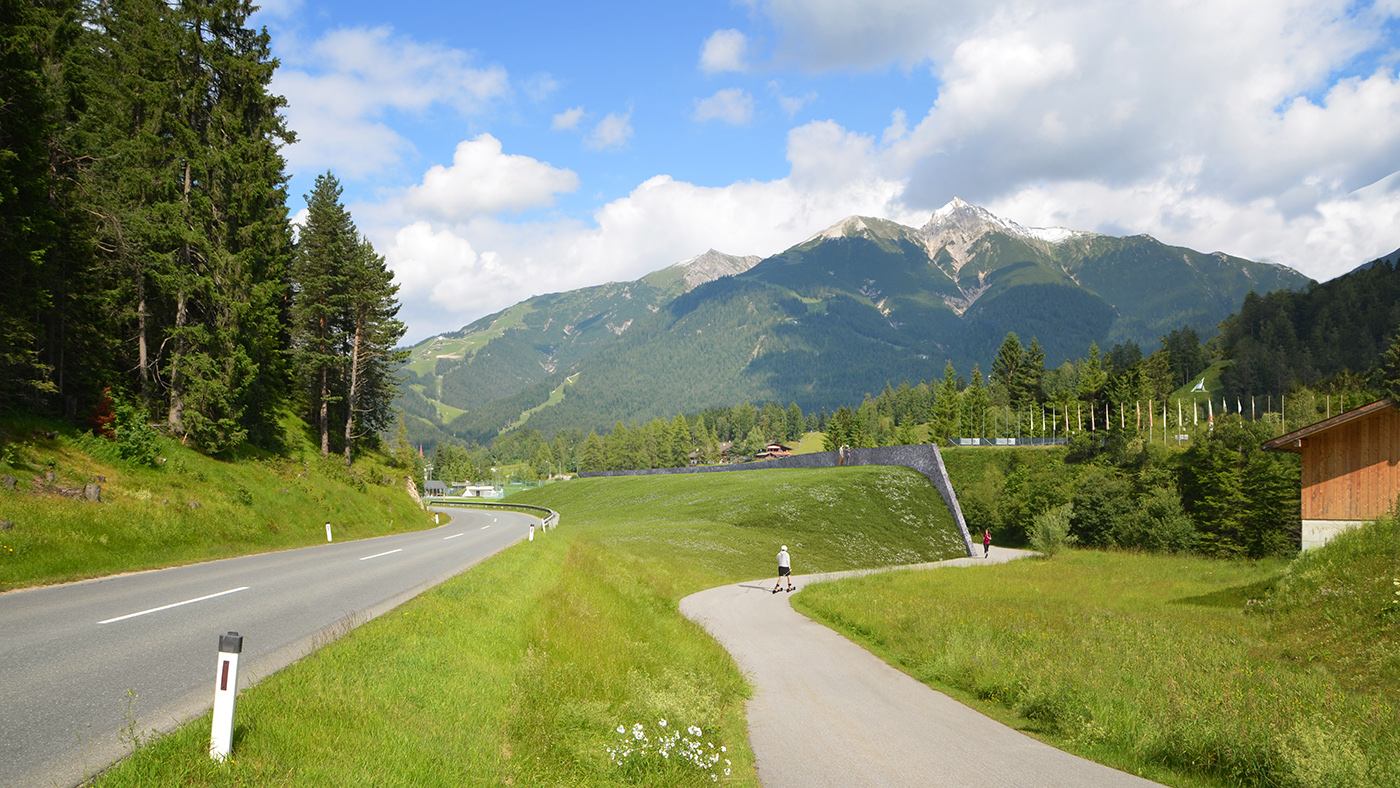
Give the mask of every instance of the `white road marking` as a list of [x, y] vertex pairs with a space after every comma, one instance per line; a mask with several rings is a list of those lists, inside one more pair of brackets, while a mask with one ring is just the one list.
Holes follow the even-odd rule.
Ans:
[[202, 601], [238, 592], [250, 588], [245, 586], [224, 591], [200, 597], [145, 610], [97, 622], [100, 625], [124, 620], [177, 607]]
[[491, 528], [490, 524], [484, 526], [480, 529], [483, 530], [488, 529], [490, 526]]
[[465, 535], [462, 533], [458, 533], [447, 537], [444, 537], [444, 540], [446, 540], [459, 537]]
[[363, 561], [395, 553], [402, 551], [402, 548], [388, 551], [373, 555], [360, 558], [359, 560]]

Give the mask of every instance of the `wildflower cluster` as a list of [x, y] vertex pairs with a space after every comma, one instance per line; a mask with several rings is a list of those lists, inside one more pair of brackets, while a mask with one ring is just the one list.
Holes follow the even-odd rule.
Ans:
[[1389, 600], [1389, 612], [1400, 612], [1400, 579], [1393, 579], [1393, 584], [1396, 588], [1393, 598]]
[[671, 756], [676, 756], [678, 762], [684, 763], [702, 771], [708, 771], [713, 781], [717, 781], [721, 773], [727, 778], [731, 772], [731, 761], [723, 755], [728, 751], [725, 746], [716, 747], [715, 743], [702, 741], [704, 732], [699, 726], [689, 726], [684, 733], [673, 729], [669, 730], [666, 719], [659, 719], [657, 725], [661, 730], [655, 734], [655, 740], [648, 736], [645, 726], [641, 723], [634, 724], [630, 731], [624, 726], [618, 726], [616, 730], [619, 737], [617, 744], [606, 748], [613, 765], [621, 766], [629, 762], [659, 757], [662, 763], [670, 762]]

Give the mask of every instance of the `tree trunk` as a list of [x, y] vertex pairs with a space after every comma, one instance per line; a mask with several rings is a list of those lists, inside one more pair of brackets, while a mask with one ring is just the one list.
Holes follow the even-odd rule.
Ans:
[[345, 426], [345, 442], [344, 453], [346, 468], [350, 467], [352, 458], [353, 427], [358, 389], [360, 339], [363, 321], [358, 319], [352, 341], [350, 357], [350, 381], [346, 399], [347, 411]]
[[328, 416], [328, 369], [324, 364], [321, 368], [320, 401], [319, 424], [321, 440], [321, 454], [323, 458], [328, 457], [328, 427], [329, 423]]
[[[171, 397], [168, 415], [168, 425], [173, 435], [183, 435], [184, 383], [180, 376], [179, 366], [186, 349], [186, 343], [183, 330], [187, 324], [187, 288], [183, 285], [178, 290], [175, 327], [175, 347], [171, 364]], [[184, 168], [183, 201], [188, 211], [191, 182], [191, 166], [186, 160]], [[191, 253], [189, 242], [184, 241], [181, 252], [182, 273], [187, 275], [191, 268]]]
[[144, 288], [144, 275], [138, 275], [137, 288], [138, 303], [137, 307], [138, 327], [138, 363], [141, 403], [143, 414], [149, 409], [150, 391], [148, 350], [147, 335], [147, 309]]
[[183, 420], [184, 398], [184, 382], [181, 376], [180, 366], [185, 349], [183, 330], [187, 323], [187, 296], [183, 287], [178, 291], [175, 326], [175, 347], [171, 360], [171, 396], [167, 421], [168, 427], [173, 435], [182, 435], [184, 431]]

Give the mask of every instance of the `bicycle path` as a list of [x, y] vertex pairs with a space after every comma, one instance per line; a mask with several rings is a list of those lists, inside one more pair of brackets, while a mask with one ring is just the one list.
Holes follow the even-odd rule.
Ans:
[[[1145, 788], [1159, 784], [1065, 753], [978, 713], [902, 673], [840, 635], [792, 610], [787, 593], [773, 594], [771, 580], [755, 580], [706, 590], [681, 599], [680, 612], [701, 625], [731, 653], [755, 689], [747, 707], [748, 730], [760, 781], [766, 788], [818, 788], [856, 785], [922, 788]], [[969, 558], [892, 569], [957, 567], [1025, 558], [1027, 552], [993, 547], [989, 559]], [[818, 582], [888, 570], [855, 570], [793, 577], [799, 588]]]

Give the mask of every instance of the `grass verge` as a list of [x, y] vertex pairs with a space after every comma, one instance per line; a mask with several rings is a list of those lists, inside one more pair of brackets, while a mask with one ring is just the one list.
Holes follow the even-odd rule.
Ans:
[[[16, 480], [0, 490], [0, 544], [0, 591], [315, 544], [325, 540], [325, 523], [331, 521], [336, 540], [356, 539], [428, 527], [431, 522], [406, 493], [404, 471], [391, 468], [381, 455], [363, 456], [349, 469], [335, 456], [325, 460], [288, 425], [289, 451], [283, 456], [250, 452], [235, 462], [207, 457], [166, 438], [157, 439], [161, 461], [154, 468], [119, 458], [110, 442], [79, 431], [62, 422], [6, 422], [0, 462], [0, 476]], [[100, 486], [100, 502], [89, 501], [82, 493], [90, 482]]]
[[[1395, 614], [1382, 612], [1392, 588], [1356, 579], [1354, 562], [1345, 572], [1321, 550], [1290, 568], [1282, 561], [1228, 563], [1198, 558], [1073, 551], [1049, 561], [1026, 561], [995, 567], [884, 574], [811, 587], [793, 601], [801, 611], [845, 633], [908, 674], [1061, 749], [1171, 785], [1338, 787], [1400, 785], [1400, 731], [1396, 730]], [[1373, 556], [1367, 575], [1397, 576], [1395, 528], [1373, 537], [1370, 549], [1350, 548]], [[1323, 659], [1300, 659], [1299, 654], [1336, 654], [1345, 647], [1359, 656], [1343, 670]], [[1377, 644], [1362, 648], [1345, 629], [1363, 632]]]
[[[920, 475], [903, 468], [858, 468], [582, 479], [519, 493], [510, 500], [550, 507], [562, 513], [561, 528], [510, 549], [367, 625], [240, 695], [233, 762], [218, 766], [207, 759], [208, 717], [144, 746], [97, 781], [100, 786], [502, 785], [675, 786], [714, 784], [757, 786], [743, 713], [748, 690], [732, 659], [701, 628], [680, 616], [676, 603], [686, 594], [723, 583], [769, 575], [779, 543], [788, 543], [799, 571], [832, 570], [962, 555], [961, 540], [936, 491]], [[704, 769], [681, 756], [694, 741], [707, 758]], [[666, 758], [656, 751], [669, 736], [677, 739]]]

